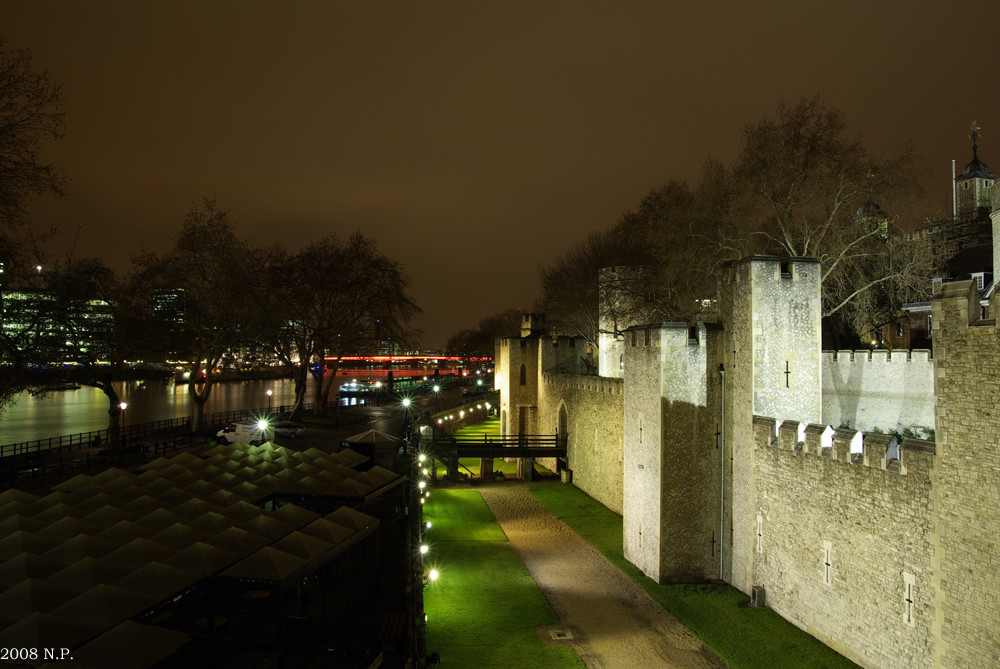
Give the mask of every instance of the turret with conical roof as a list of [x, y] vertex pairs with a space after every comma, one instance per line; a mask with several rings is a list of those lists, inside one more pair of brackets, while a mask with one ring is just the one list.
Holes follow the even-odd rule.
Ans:
[[978, 158], [978, 140], [980, 128], [974, 121], [970, 126], [973, 152], [973, 158], [965, 167], [960, 175], [955, 178], [955, 184], [957, 208], [957, 218], [962, 219], [975, 219], [988, 217], [991, 209], [991, 200], [990, 189], [996, 179], [995, 175], [985, 163]]

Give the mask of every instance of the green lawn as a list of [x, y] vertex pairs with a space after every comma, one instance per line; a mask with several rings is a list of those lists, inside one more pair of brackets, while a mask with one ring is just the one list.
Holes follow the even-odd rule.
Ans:
[[427, 617], [427, 651], [442, 653], [442, 665], [453, 667], [509, 667], [547, 669], [578, 668], [585, 666], [572, 649], [562, 646], [545, 646], [535, 636], [535, 627], [554, 624], [559, 621], [476, 490], [433, 490], [424, 510], [424, 518], [433, 524], [428, 536], [429, 552], [425, 560], [425, 569], [439, 569], [440, 579], [428, 584], [424, 592]]
[[697, 636], [733, 669], [754, 668], [776, 669], [821, 668], [848, 668], [856, 665], [766, 608], [747, 608], [739, 605], [750, 601], [746, 595], [727, 585], [700, 584], [696, 585], [658, 585], [623, 557], [622, 538], [622, 517], [591, 498], [574, 486], [557, 484], [534, 484], [530, 490], [548, 509], [599, 551]]

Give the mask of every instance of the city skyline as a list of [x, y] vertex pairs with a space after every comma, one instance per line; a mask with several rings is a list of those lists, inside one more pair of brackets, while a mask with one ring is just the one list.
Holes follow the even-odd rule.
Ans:
[[998, 99], [970, 26], [991, 24], [1000, 10], [984, 3], [924, 7], [902, 2], [809, 7], [782, 1], [750, 6], [730, 2], [677, 8], [661, 3], [506, 3], [501, 7], [453, 3], [356, 5], [309, 2], [280, 6], [263, 2], [89, 3], [15, 1], [4, 3], [6, 47], [30, 49], [34, 66], [64, 88], [67, 133], [44, 152], [70, 178], [64, 198], [36, 198], [30, 207], [32, 228], [61, 232], [45, 249], [58, 259], [66, 256], [82, 223], [74, 255], [101, 257], [119, 269], [144, 247], [156, 251], [169, 244], [191, 205], [208, 195], [231, 212], [241, 235], [262, 246], [280, 242], [292, 250], [327, 235], [365, 231], [409, 273], [425, 347], [443, 347], [449, 336], [506, 307], [530, 309], [538, 293], [537, 271], [593, 232], [608, 228], [651, 189], [675, 178], [696, 181], [708, 157], [726, 161], [735, 156], [743, 126], [773, 112], [776, 102], [817, 95], [845, 112], [849, 127], [880, 153], [912, 139], [927, 173], [926, 192], [943, 213], [950, 209], [951, 159], [961, 168], [971, 157], [968, 124], [975, 119], [983, 129], [980, 155], [987, 164], [1000, 162], [1000, 125], [992, 122]]

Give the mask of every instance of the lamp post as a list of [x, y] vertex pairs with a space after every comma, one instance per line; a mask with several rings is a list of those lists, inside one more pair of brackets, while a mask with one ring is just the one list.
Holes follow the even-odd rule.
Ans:
[[[121, 434], [118, 446], [119, 449], [124, 448], [126, 439], [125, 432], [125, 410], [127, 406], [127, 402], [122, 402], [119, 404], [120, 412]], [[111, 453], [112, 463], [112, 467], [114, 464], [114, 449]], [[119, 455], [119, 465], [121, 462], [121, 455]]]
[[127, 407], [127, 403], [122, 401], [119, 405], [120, 410], [121, 426], [121, 432], [120, 445], [124, 446], [126, 438], [125, 421], [125, 411]]
[[441, 389], [440, 385], [436, 384], [432, 388], [434, 395], [434, 411], [436, 412], [438, 408], [438, 400], [440, 393]]
[[268, 416], [270, 417], [272, 413], [272, 400], [273, 390], [269, 389], [265, 391], [268, 399]]

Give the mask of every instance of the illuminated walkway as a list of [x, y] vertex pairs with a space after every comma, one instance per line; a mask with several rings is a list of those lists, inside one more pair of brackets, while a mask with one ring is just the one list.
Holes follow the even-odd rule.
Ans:
[[511, 483], [480, 488], [483, 498], [561, 622], [538, 630], [539, 638], [548, 643], [570, 645], [590, 669], [715, 668], [726, 667], [703, 644], [636, 585], [534, 498], [524, 484]]

